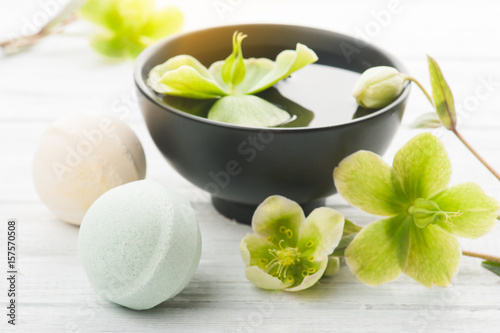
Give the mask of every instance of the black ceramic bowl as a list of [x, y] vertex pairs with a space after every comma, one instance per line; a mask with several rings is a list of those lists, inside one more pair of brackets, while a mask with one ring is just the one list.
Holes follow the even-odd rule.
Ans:
[[319, 206], [323, 205], [326, 197], [336, 193], [332, 176], [333, 170], [343, 158], [361, 149], [383, 154], [390, 143], [400, 123], [410, 89], [408, 85], [397, 100], [388, 106], [371, 114], [339, 125], [309, 128], [260, 128], [239, 126], [213, 121], [183, 112], [163, 104], [145, 82], [149, 72], [153, 67], [176, 55], [185, 54], [192, 55], [207, 66], [218, 60], [224, 59], [231, 51], [230, 39], [235, 29], [251, 36], [245, 42], [244, 49], [245, 57], [266, 57], [272, 59], [282, 50], [295, 48], [297, 42], [305, 44], [317, 53], [320, 64], [361, 72], [373, 66], [384, 65], [393, 66], [404, 72], [402, 65], [390, 55], [370, 45], [362, 44], [356, 39], [334, 32], [299, 26], [267, 24], [243, 25], [218, 27], [187, 33], [163, 40], [148, 48], [137, 59], [134, 74], [141, 108], [149, 131], [158, 148], [173, 167], [191, 183], [211, 193], [214, 206], [221, 214], [248, 224], [256, 207], [268, 196], [278, 194], [289, 198], [301, 204], [306, 213]]

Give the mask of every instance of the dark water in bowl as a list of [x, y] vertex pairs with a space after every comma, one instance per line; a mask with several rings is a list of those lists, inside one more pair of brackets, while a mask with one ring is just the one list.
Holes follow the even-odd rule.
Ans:
[[[292, 117], [291, 121], [276, 127], [321, 127], [346, 123], [353, 119], [361, 117], [376, 111], [360, 108], [352, 96], [352, 88], [359, 77], [360, 73], [325, 65], [311, 64], [294, 73], [289, 77], [279, 82], [272, 88], [258, 94], [262, 98], [289, 112]], [[195, 100], [170, 96], [158, 95], [163, 103], [190, 114], [206, 118], [210, 109], [216, 100]]]

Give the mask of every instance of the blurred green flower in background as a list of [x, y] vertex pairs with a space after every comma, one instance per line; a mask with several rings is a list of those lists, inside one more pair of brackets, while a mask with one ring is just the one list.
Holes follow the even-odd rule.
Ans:
[[79, 10], [79, 16], [98, 26], [91, 40], [91, 44], [96, 51], [105, 56], [117, 59], [134, 58], [138, 56], [141, 51], [159, 39], [179, 31], [182, 27], [184, 19], [182, 12], [177, 8], [172, 6], [156, 9], [156, 0], [87, 0]]

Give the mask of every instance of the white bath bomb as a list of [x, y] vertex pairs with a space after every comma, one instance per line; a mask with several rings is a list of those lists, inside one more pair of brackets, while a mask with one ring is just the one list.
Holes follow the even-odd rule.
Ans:
[[129, 182], [144, 179], [146, 171], [146, 164], [144, 152], [141, 144], [134, 132], [122, 121], [116, 117], [87, 114], [72, 114], [59, 119], [50, 125], [42, 136], [36, 150], [33, 164], [34, 184], [40, 198], [57, 217], [72, 224], [79, 225], [89, 207], [97, 198], [110, 189]]
[[84, 218], [79, 233], [79, 251], [81, 260], [91, 285], [98, 294], [111, 301], [129, 308], [139, 310], [151, 308], [179, 293], [191, 280], [199, 263], [201, 252], [201, 237], [194, 212], [188, 201], [179, 194], [167, 190], [157, 183], [147, 180], [141, 180], [117, 187], [102, 195], [90, 208]]

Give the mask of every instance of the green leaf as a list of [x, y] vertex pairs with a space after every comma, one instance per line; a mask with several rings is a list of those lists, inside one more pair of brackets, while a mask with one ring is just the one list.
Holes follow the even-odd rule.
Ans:
[[442, 126], [441, 120], [440, 119], [438, 115], [434, 112], [431, 112], [423, 114], [415, 120], [414, 121], [410, 126], [412, 128], [418, 129], [427, 128], [438, 128]]
[[437, 63], [432, 57], [428, 56], [428, 62], [432, 88], [433, 97], [436, 110], [442, 123], [447, 129], [451, 130], [455, 129], [457, 121], [453, 96], [449, 87], [443, 76], [440, 68]]
[[431, 134], [427, 133], [417, 135], [406, 144], [396, 153], [393, 164], [393, 169], [407, 196], [411, 203], [418, 198], [429, 198], [433, 195], [446, 188], [450, 180], [451, 174], [451, 167], [450, 162], [443, 144], [438, 138]]
[[343, 232], [342, 237], [344, 237], [353, 234], [358, 233], [362, 228], [361, 226], [357, 225], [351, 221], [346, 219], [345, 219]]
[[152, 89], [159, 93], [182, 97], [200, 99], [210, 99], [217, 98], [226, 94], [217, 83], [213, 81], [206, 67], [201, 64], [198, 60], [193, 57], [184, 55], [180, 55], [172, 58], [166, 62], [156, 66], [150, 71], [147, 83]]
[[301, 224], [299, 231], [299, 239], [297, 247], [304, 256], [313, 256], [318, 259], [328, 256], [335, 248], [338, 245], [341, 238], [344, 225], [344, 217], [337, 211], [327, 207], [322, 207], [314, 210], [310, 213], [305, 222]]
[[372, 152], [364, 151], [359, 151], [343, 159], [335, 169], [333, 175], [337, 191], [351, 204], [369, 213], [384, 216], [392, 216], [401, 213], [407, 205], [405, 196], [392, 180], [392, 170], [390, 166], [382, 160], [382, 158]]
[[397, 216], [376, 221], [363, 228], [347, 248], [345, 252], [346, 262], [350, 269], [356, 276], [360, 280], [364, 283], [370, 285], [379, 285], [395, 279], [402, 273], [407, 261], [409, 246], [409, 231], [410, 227], [413, 223], [410, 217], [406, 214], [402, 214]]
[[489, 261], [483, 261], [482, 264], [482, 266], [489, 270], [493, 273], [499, 276], [500, 276], [500, 263]]
[[142, 29], [142, 35], [152, 38], [153, 40], [157, 40], [164, 37], [180, 31], [183, 25], [184, 21], [184, 16], [181, 10], [176, 7], [172, 6], [167, 6], [155, 12]]
[[208, 115], [208, 119], [214, 120], [237, 125], [260, 127], [268, 127], [280, 125], [290, 119], [290, 114], [268, 102], [256, 96], [250, 95], [229, 95], [218, 100], [211, 108]]
[[439, 193], [431, 199], [437, 203], [442, 211], [447, 212], [450, 216], [448, 220], [439, 222], [439, 226], [457, 236], [468, 238], [477, 238], [482, 236], [489, 232], [496, 225], [499, 207], [498, 203], [494, 198], [487, 196], [477, 184], [471, 183], [465, 183], [454, 186]]
[[422, 284], [428, 287], [432, 287], [432, 285], [443, 286], [449, 285], [453, 276], [457, 273], [461, 255], [460, 247], [457, 238], [444, 230], [439, 226], [432, 224], [424, 228], [418, 228], [415, 224], [411, 224], [410, 232], [408, 258], [404, 270], [405, 274], [411, 277]]
[[284, 248], [291, 246], [293, 247], [297, 244], [299, 228], [300, 224], [305, 220], [304, 212], [298, 203], [281, 196], [275, 195], [269, 197], [257, 207], [252, 219], [252, 227], [255, 233], [266, 238], [271, 242]]
[[[287, 77], [294, 72], [309, 64], [316, 62], [318, 58], [314, 51], [302, 44], [297, 43], [296, 50], [286, 50], [281, 52], [273, 63], [268, 59], [253, 59], [250, 61], [252, 65], [245, 63], [248, 73], [242, 83], [236, 87], [236, 92], [242, 94], [254, 94], [264, 90], [272, 86], [279, 81]], [[271, 69], [270, 65], [273, 65]]]

